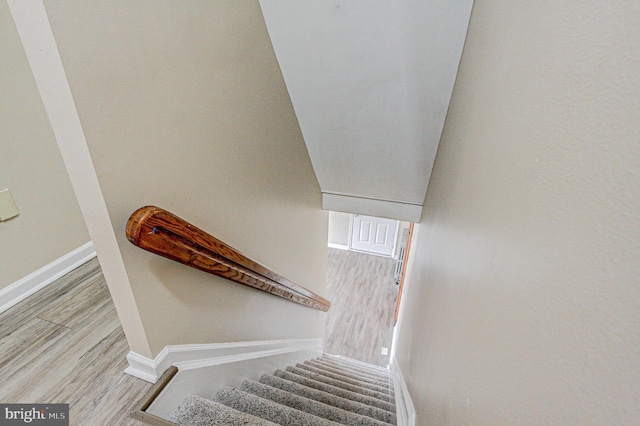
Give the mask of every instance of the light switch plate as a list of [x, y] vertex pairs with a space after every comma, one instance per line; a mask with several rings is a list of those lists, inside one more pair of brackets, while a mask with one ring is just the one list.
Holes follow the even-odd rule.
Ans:
[[0, 221], [4, 221], [12, 218], [18, 215], [19, 213], [12, 197], [8, 189], [2, 189], [0, 192]]

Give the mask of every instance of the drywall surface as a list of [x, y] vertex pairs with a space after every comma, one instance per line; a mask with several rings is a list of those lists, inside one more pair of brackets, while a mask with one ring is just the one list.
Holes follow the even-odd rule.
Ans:
[[382, 2], [363, 0], [290, 0], [260, 2], [275, 51], [301, 127], [324, 198], [325, 209], [406, 220], [418, 220], [443, 126], [469, 21], [473, 0], [401, 0]]
[[0, 3], [0, 78], [0, 188], [6, 188], [10, 190], [20, 214], [16, 217], [0, 224], [0, 290], [52, 262], [88, 242], [89, 237], [46, 114], [7, 3], [3, 0]]
[[349, 248], [349, 243], [351, 227], [351, 215], [347, 213], [329, 211], [329, 220], [328, 224], [329, 228], [328, 240], [329, 244], [343, 248]]
[[417, 409], [419, 424], [636, 424], [640, 415], [640, 110], [640, 26], [640, 4], [633, 2], [532, 2], [476, 2], [447, 120], [435, 164], [404, 296], [398, 335], [397, 357]]
[[142, 206], [151, 204], [166, 208], [290, 279], [322, 295], [326, 284], [327, 212], [320, 210], [320, 191], [257, 2], [198, 2], [180, 3], [161, 1], [148, 4], [126, 2], [92, 3], [57, 1], [45, 4], [79, 114], [153, 357], [167, 344], [203, 343], [317, 337], [323, 336], [324, 313], [204, 273], [145, 252], [126, 241], [124, 229], [131, 212]]

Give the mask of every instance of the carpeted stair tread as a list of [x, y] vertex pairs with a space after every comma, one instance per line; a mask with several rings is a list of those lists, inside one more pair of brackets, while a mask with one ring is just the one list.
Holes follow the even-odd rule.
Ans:
[[389, 370], [382, 374], [378, 373], [372, 373], [361, 370], [354, 369], [346, 365], [337, 364], [322, 358], [316, 358], [305, 361], [312, 364], [325, 366], [328, 367], [353, 374], [364, 378], [382, 381], [389, 377], [390, 373]]
[[366, 387], [364, 384], [374, 386], [370, 389], [379, 390], [382, 392], [389, 392], [389, 382], [388, 378], [384, 381], [358, 376], [346, 370], [341, 370], [309, 361], [305, 361], [302, 365], [310, 367], [314, 369], [309, 371], [325, 372], [328, 377], [332, 377], [349, 383], [360, 384], [360, 386]]
[[178, 425], [202, 426], [209, 425], [236, 426], [250, 425], [261, 426], [286, 425], [297, 426], [324, 426], [341, 425], [364, 426], [383, 426], [396, 425], [394, 389], [389, 371], [380, 367], [372, 366], [349, 358], [324, 354], [320, 357], [287, 367], [286, 371], [276, 370], [273, 375], [263, 374], [259, 381], [245, 379], [238, 389], [225, 386], [220, 389], [212, 401], [193, 394], [186, 398], [172, 416], [170, 420]]
[[190, 395], [182, 403], [171, 418], [171, 421], [182, 426], [210, 426], [214, 425], [227, 426], [243, 426], [247, 425], [258, 426], [277, 426], [276, 424], [258, 417], [241, 412], [216, 402], [194, 395]]
[[374, 369], [365, 367], [353, 361], [348, 361], [341, 359], [333, 357], [329, 357], [323, 356], [314, 360], [316, 360], [334, 365], [342, 369], [346, 369], [363, 374], [374, 377], [383, 379], [389, 375], [389, 371], [385, 369], [378, 368], [378, 367]]
[[328, 355], [326, 354], [317, 359], [318, 359], [348, 368], [356, 370], [372, 375], [377, 375], [382, 377], [386, 376], [389, 372], [387, 368], [372, 365], [368, 364], [355, 360], [343, 357]]
[[383, 387], [376, 385], [363, 382], [350, 378], [341, 374], [335, 374], [323, 369], [317, 368], [306, 364], [302, 364], [298, 363], [295, 367], [302, 369], [328, 377], [349, 384], [374, 391], [383, 394], [389, 394], [389, 390], [388, 387]]
[[329, 420], [342, 424], [357, 426], [389, 426], [389, 424], [332, 406], [270, 386], [266, 384], [250, 380], [245, 380], [239, 389], [240, 390], [291, 408]]
[[321, 368], [333, 372], [342, 374], [356, 379], [375, 384], [392, 386], [389, 373], [383, 377], [371, 375], [366, 373], [348, 368], [342, 367], [338, 365], [327, 362], [321, 359], [313, 359], [303, 362], [306, 364], [314, 366], [317, 368]]
[[306, 369], [289, 366], [286, 370], [293, 373], [318, 381], [358, 393], [375, 398], [379, 399], [383, 401], [393, 403], [391, 396], [386, 392], [381, 392], [373, 390], [328, 377], [324, 375], [313, 372]]
[[274, 374], [274, 376], [300, 384], [305, 386], [351, 400], [376, 407], [395, 414], [395, 405], [389, 402], [385, 401], [345, 389], [340, 387], [334, 386], [330, 384], [317, 381], [305, 376], [299, 375], [289, 371], [277, 370]]
[[394, 414], [386, 410], [355, 401], [323, 391], [311, 388], [295, 382], [283, 379], [273, 375], [263, 374], [260, 379], [259, 382], [273, 387], [329, 405], [351, 412], [366, 416], [384, 423], [392, 424], [396, 424], [396, 419]]
[[330, 360], [324, 359], [314, 359], [314, 361], [327, 365], [331, 366], [342, 371], [348, 371], [354, 374], [366, 377], [383, 381], [391, 375], [388, 371], [384, 373], [367, 371], [348, 365]]
[[321, 357], [334, 360], [353, 365], [356, 365], [369, 370], [386, 372], [388, 370], [387, 368], [368, 363], [344, 356], [340, 355], [335, 355], [324, 353]]
[[260, 397], [252, 394], [228, 387], [223, 387], [216, 395], [215, 400], [223, 404], [242, 412], [256, 416], [284, 426], [332, 426], [340, 424], [280, 404]]

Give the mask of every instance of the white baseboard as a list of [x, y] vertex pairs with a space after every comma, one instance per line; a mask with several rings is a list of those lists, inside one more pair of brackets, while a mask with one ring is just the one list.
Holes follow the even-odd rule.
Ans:
[[416, 416], [414, 404], [408, 391], [402, 372], [394, 358], [390, 364], [390, 369], [394, 383], [396, 406], [397, 426], [415, 426], [416, 422]]
[[342, 250], [349, 250], [349, 246], [348, 245], [344, 245], [333, 243], [328, 243], [328, 247]]
[[235, 362], [312, 349], [322, 349], [322, 339], [291, 339], [283, 340], [240, 342], [207, 344], [177, 345], [166, 346], [154, 359], [149, 359], [132, 351], [126, 356], [130, 366], [124, 372], [154, 384], [165, 370], [174, 364], [182, 371]]
[[5, 288], [0, 291], [0, 314], [13, 306], [79, 266], [95, 257], [96, 253], [92, 242], [90, 241], [23, 278]]

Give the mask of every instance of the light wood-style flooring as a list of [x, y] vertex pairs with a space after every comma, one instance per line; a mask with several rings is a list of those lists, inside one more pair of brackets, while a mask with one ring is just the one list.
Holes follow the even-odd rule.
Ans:
[[105, 425], [141, 425], [144, 424], [128, 417], [130, 411], [152, 384], [125, 374], [128, 347], [100, 268], [97, 260], [93, 259], [0, 315], [0, 403], [70, 403], [70, 424], [86, 426]]
[[[128, 347], [100, 268], [95, 258], [0, 315], [0, 403], [70, 403], [70, 424], [82, 426], [105, 425], [139, 426], [144, 424], [128, 417], [130, 412], [152, 384], [125, 374]], [[332, 307], [327, 316], [325, 342], [325, 351], [382, 366], [387, 366], [389, 357], [379, 354], [382, 347], [390, 348], [392, 336], [394, 310], [397, 288], [393, 281], [394, 259], [341, 250], [329, 249], [329, 274], [327, 294], [332, 302]]]
[[[398, 290], [393, 278], [396, 261], [394, 259], [362, 253], [329, 248], [327, 298], [331, 301], [332, 305], [326, 318], [324, 349], [327, 353], [345, 356], [368, 363], [384, 367], [388, 365], [393, 333], [395, 306]], [[380, 350], [384, 347], [389, 349], [388, 355], [382, 355]]]

